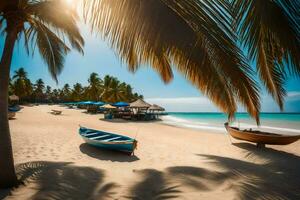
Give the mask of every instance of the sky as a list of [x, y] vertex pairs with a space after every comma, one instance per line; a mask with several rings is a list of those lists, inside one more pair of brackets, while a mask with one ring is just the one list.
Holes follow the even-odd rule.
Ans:
[[[116, 77], [121, 81], [129, 83], [134, 89], [134, 91], [144, 95], [145, 100], [151, 103], [155, 103], [165, 107], [167, 111], [174, 112], [218, 112], [217, 108], [179, 73], [174, 70], [174, 80], [168, 84], [164, 84], [157, 73], [148, 66], [143, 66], [134, 74], [128, 71], [125, 64], [121, 62], [118, 56], [109, 46], [108, 42], [103, 41], [100, 37], [91, 34], [86, 26], [82, 26], [81, 31], [85, 39], [84, 56], [73, 50], [66, 57], [63, 71], [58, 78], [59, 83], [57, 84], [51, 78], [46, 65], [41, 58], [37, 50], [33, 56], [28, 56], [24, 49], [24, 44], [22, 38], [15, 46], [11, 69], [11, 74], [20, 67], [24, 67], [32, 81], [42, 78], [46, 84], [54, 88], [60, 88], [66, 83], [72, 85], [77, 82], [86, 85], [89, 75], [93, 72], [98, 73], [101, 78], [108, 74]], [[291, 78], [286, 82], [286, 87], [288, 94], [286, 98], [285, 108], [285, 112], [300, 112], [300, 78]], [[262, 96], [262, 112], [279, 112], [278, 107], [267, 93], [263, 91]], [[0, 37], [0, 47], [1, 53], [3, 48], [3, 36]], [[243, 109], [238, 110], [243, 112]]]

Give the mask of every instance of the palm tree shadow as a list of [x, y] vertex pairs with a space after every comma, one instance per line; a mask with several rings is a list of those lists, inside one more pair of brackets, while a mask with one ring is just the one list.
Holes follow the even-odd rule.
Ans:
[[138, 182], [136, 185], [132, 186], [130, 190], [129, 191], [129, 195], [124, 197], [128, 199], [137, 200], [150, 200], [157, 199], [155, 200], [164, 199], [171, 199], [179, 197], [180, 190], [178, 190], [178, 185], [171, 185], [171, 184], [167, 179], [164, 174], [164, 173], [154, 169], [143, 169], [145, 170], [134, 171], [140, 176], [142, 176], [142, 181]]
[[86, 143], [82, 143], [79, 148], [81, 152], [93, 158], [95, 158], [101, 160], [109, 160], [115, 162], [133, 162], [139, 160], [138, 156], [132, 155], [131, 156], [123, 152], [114, 151], [97, 148], [90, 145]]
[[[226, 171], [226, 173], [230, 174], [232, 187], [236, 192], [240, 199], [300, 199], [300, 175], [299, 171], [300, 167], [300, 157], [292, 154], [270, 148], [266, 149], [258, 149], [253, 145], [244, 143], [234, 144], [234, 145], [245, 150], [245, 157], [250, 161], [243, 161], [235, 159], [210, 155], [198, 155], [208, 159], [215, 165]], [[261, 161], [259, 163], [255, 162], [257, 159]]]
[[[39, 162], [31, 162], [18, 165], [16, 168], [19, 179], [26, 184], [34, 182], [35, 186], [34, 189], [37, 191], [29, 198], [34, 200], [43, 199], [95, 199], [99, 200], [111, 197], [115, 194], [114, 189], [118, 186], [114, 183], [104, 183], [104, 172], [101, 170], [89, 167], [81, 167], [75, 166], [70, 163], [64, 162]], [[18, 195], [18, 188], [12, 192], [12, 195]], [[6, 195], [10, 195], [7, 192]], [[0, 195], [0, 197], [6, 197]]]

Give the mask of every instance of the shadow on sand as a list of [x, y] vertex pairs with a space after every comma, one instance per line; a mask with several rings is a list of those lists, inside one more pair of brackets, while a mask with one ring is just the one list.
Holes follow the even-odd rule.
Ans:
[[[296, 156], [296, 155], [276, 150], [271, 148], [259, 149], [255, 146], [248, 143], [239, 143], [234, 145], [244, 150], [245, 156], [249, 161], [243, 161], [235, 159], [209, 155], [198, 155], [208, 159], [213, 164], [219, 167], [223, 170], [225, 170], [228, 176], [232, 181], [232, 189], [236, 191], [236, 193], [240, 199], [300, 199], [300, 157]], [[257, 159], [263, 160], [263, 163], [258, 164], [254, 162]]]
[[142, 178], [142, 180], [136, 184], [131, 187], [128, 192], [130, 194], [127, 196], [122, 196], [128, 199], [139, 200], [152, 200], [169, 199], [173, 199], [179, 197], [181, 192], [178, 188], [180, 186], [170, 183], [168, 179], [164, 174], [164, 172], [152, 169], [143, 169], [145, 170], [141, 170], [135, 171], [136, 175], [137, 175]]
[[91, 157], [101, 160], [109, 160], [115, 162], [133, 162], [139, 160], [138, 156], [132, 155], [131, 156], [127, 154], [122, 152], [106, 150], [94, 147], [86, 143], [82, 143], [79, 148], [81, 152]]
[[[278, 199], [282, 200], [293, 199], [300, 199], [300, 158], [295, 155], [270, 148], [266, 149], [258, 149], [253, 145], [241, 143], [234, 146], [243, 149], [246, 161], [231, 158], [211, 155], [196, 155], [205, 159], [209, 164], [215, 166], [214, 170], [192, 166], [173, 166], [161, 171], [154, 169], [148, 169], [134, 170], [133, 177], [137, 182], [126, 186], [127, 190], [120, 193], [113, 193], [118, 191], [120, 185], [115, 183], [108, 182], [104, 182], [104, 171], [89, 167], [81, 167], [75, 166], [70, 163], [35, 162], [22, 164], [17, 167], [18, 174], [22, 181], [30, 179], [37, 183], [36, 193], [30, 198], [35, 200], [40, 199], [93, 199], [98, 200], [110, 198], [119, 199], [135, 199], [133, 200], [171, 199], [184, 197], [185, 192], [192, 191], [196, 196], [220, 189], [225, 192], [230, 191], [234, 192], [234, 199], [258, 199], [269, 200]], [[107, 152], [82, 144], [80, 148], [82, 152], [99, 159], [104, 159], [122, 162], [130, 162], [131, 157], [113, 152]], [[0, 197], [4, 198], [8, 193], [3, 192]], [[12, 192], [14, 196], [19, 193]]]
[[[66, 162], [46, 162], [41, 161], [37, 162], [31, 162], [18, 165], [16, 169], [19, 179], [26, 184], [34, 183], [34, 187], [31, 188], [36, 191], [29, 198], [34, 200], [45, 199], [95, 199], [99, 200], [111, 197], [114, 193], [114, 189], [118, 187], [115, 183], [104, 183], [104, 172], [101, 170], [89, 167], [79, 167]], [[23, 185], [16, 189], [16, 191], [12, 191], [14, 197], [18, 199], [23, 199], [24, 191], [19, 194], [17, 190], [22, 190]], [[6, 196], [0, 196], [3, 198]], [[8, 195], [9, 193], [3, 194]]]

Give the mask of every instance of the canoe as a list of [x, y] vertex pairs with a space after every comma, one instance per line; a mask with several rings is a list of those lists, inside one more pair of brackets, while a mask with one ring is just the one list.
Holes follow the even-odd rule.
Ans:
[[265, 144], [278, 145], [287, 145], [297, 141], [299, 138], [300, 140], [300, 135], [286, 135], [271, 133], [258, 131], [246, 130], [241, 130], [238, 128], [229, 126], [229, 125], [230, 124], [226, 123], [224, 125], [226, 129], [231, 136], [236, 139], [241, 140], [252, 142], [257, 144], [257, 146], [264, 146]]
[[18, 106], [14, 106], [8, 107], [8, 111], [13, 112], [17, 112], [21, 110], [21, 107], [17, 105]]
[[137, 142], [136, 140], [129, 137], [117, 134], [91, 129], [83, 127], [80, 127], [79, 132], [80, 136], [84, 139], [85, 142], [93, 146], [100, 148], [119, 151], [126, 152], [130, 154], [133, 154], [137, 146]]

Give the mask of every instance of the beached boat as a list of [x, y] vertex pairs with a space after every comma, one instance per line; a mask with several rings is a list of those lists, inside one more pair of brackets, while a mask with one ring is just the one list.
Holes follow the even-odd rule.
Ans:
[[229, 126], [229, 125], [230, 124], [226, 123], [224, 124], [226, 129], [232, 137], [239, 140], [243, 140], [255, 143], [259, 146], [264, 146], [265, 144], [278, 145], [285, 145], [290, 144], [300, 139], [300, 135], [286, 135], [271, 133], [251, 130], [241, 130], [238, 128]]
[[8, 107], [8, 111], [13, 112], [17, 112], [21, 110], [22, 108], [18, 105], [14, 106], [12, 106]]
[[101, 148], [106, 149], [121, 151], [133, 154], [137, 146], [137, 142], [136, 140], [126, 136], [115, 134], [97, 130], [95, 130], [83, 127], [80, 127], [79, 132], [81, 136], [85, 141], [87, 143], [93, 146]]

